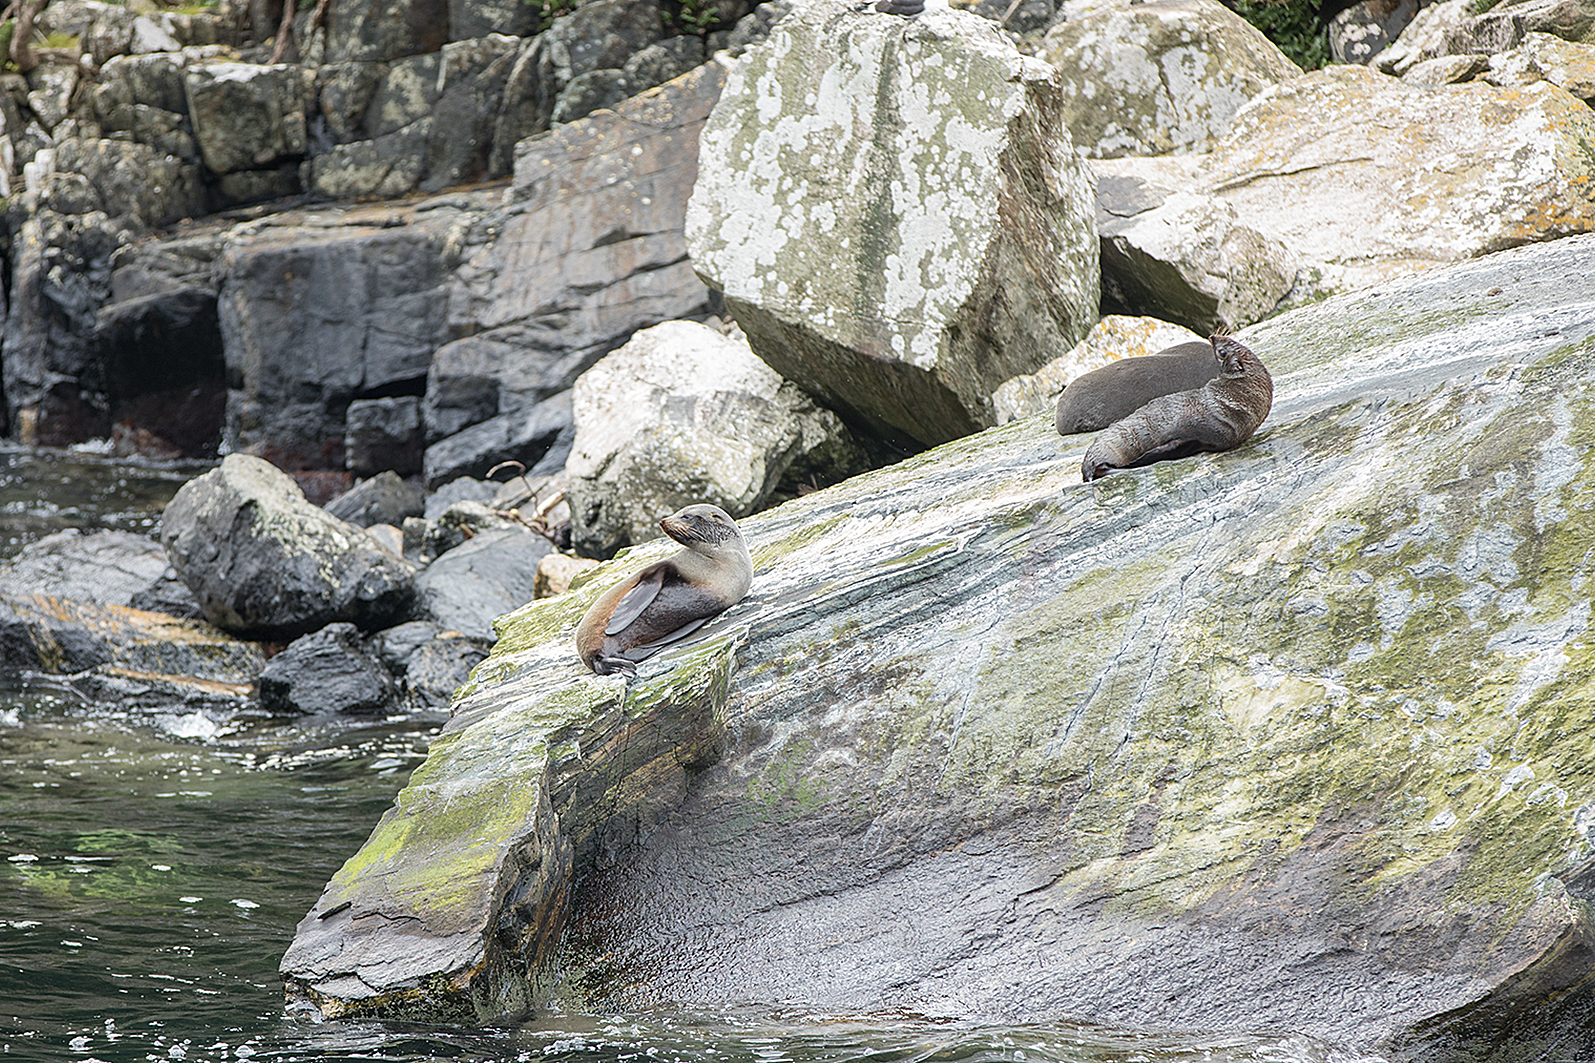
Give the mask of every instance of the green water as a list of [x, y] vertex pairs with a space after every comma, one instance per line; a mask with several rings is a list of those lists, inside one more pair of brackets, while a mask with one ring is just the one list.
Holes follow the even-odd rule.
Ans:
[[[751, 1014], [547, 1015], [513, 1028], [465, 1030], [373, 1023], [312, 1023], [285, 1016], [277, 963], [326, 880], [359, 845], [423, 756], [439, 719], [293, 724], [257, 719], [220, 726], [198, 713], [150, 715], [84, 702], [47, 679], [0, 676], [0, 1059], [128, 1063], [159, 1061], [526, 1060], [661, 1063], [1198, 1063], [1299, 1063], [1336, 1059], [1322, 1044], [1290, 1034], [1245, 1036], [1121, 1030], [1066, 1023], [995, 1027], [928, 1022], [911, 1016], [843, 1016], [803, 1013]], [[85, 455], [0, 451], [0, 558], [66, 526], [153, 532], [166, 499], [197, 469], [134, 468]]]

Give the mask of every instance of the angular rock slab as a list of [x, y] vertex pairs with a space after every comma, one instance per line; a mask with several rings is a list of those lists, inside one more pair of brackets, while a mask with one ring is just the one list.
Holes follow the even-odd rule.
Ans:
[[1047, 33], [1041, 56], [1057, 67], [1066, 90], [1066, 121], [1075, 144], [1088, 158], [1207, 151], [1223, 134], [1235, 112], [1268, 87], [1299, 75], [1302, 71], [1256, 28], [1214, 0], [1155, 0], [1149, 3], [1104, 11], [1057, 24]]
[[1092, 164], [1100, 176], [1142, 179], [1164, 198], [1178, 191], [1215, 197], [1232, 209], [1237, 223], [1288, 249], [1299, 262], [1297, 281], [1286, 304], [1376, 284], [1383, 280], [1517, 245], [1595, 230], [1595, 158], [1580, 145], [1595, 143], [1595, 112], [1569, 93], [1546, 82], [1502, 89], [1479, 82], [1438, 87], [1404, 82], [1361, 67], [1337, 65], [1314, 71], [1267, 91], [1236, 115], [1224, 140], [1206, 157], [1101, 160]]
[[[1084, 440], [1061, 442], [1043, 417], [1016, 422], [816, 493], [744, 521], [756, 567], [752, 594], [697, 640], [644, 663], [634, 686], [583, 674], [570, 657], [570, 628], [607, 581], [666, 553], [665, 543], [632, 552], [575, 592], [508, 617], [439, 747], [306, 920], [284, 966], [291, 992], [340, 977], [306, 949], [408, 987], [411, 1014], [446, 1014], [452, 996], [426, 993], [436, 965], [394, 959], [491, 939], [495, 927], [569, 911], [562, 1003], [587, 1009], [740, 1003], [1034, 1021], [1063, 1014], [1137, 1026], [1292, 1030], [1403, 1059], [1480, 1058], [1514, 1044], [1554, 1058], [1588, 1058], [1595, 768], [1585, 719], [1595, 680], [1587, 580], [1595, 518], [1595, 236], [1513, 250], [1283, 315], [1242, 335], [1273, 367], [1279, 400], [1262, 432], [1246, 445], [1076, 487]], [[545, 789], [572, 847], [578, 894], [548, 882], [546, 896], [454, 890], [437, 856], [472, 849], [484, 867], [520, 851], [539, 822], [530, 793]], [[476, 1000], [537, 999], [485, 962]], [[404, 917], [437, 896], [455, 912], [435, 937]], [[687, 735], [665, 727], [708, 698], [712, 723]], [[506, 796], [519, 803], [520, 819], [496, 814]], [[399, 888], [408, 905], [377, 910]]]
[[224, 630], [261, 638], [293, 639], [335, 621], [347, 621], [370, 630], [401, 620], [413, 597], [414, 566], [384, 549], [362, 531], [308, 502], [294, 480], [262, 459], [236, 454], [227, 456], [220, 466], [184, 485], [168, 505], [161, 520], [161, 539], [173, 566], [197, 598], [208, 620]]
[[576, 438], [567, 466], [573, 545], [586, 556], [608, 557], [619, 547], [658, 538], [658, 519], [688, 505], [709, 502], [739, 518], [760, 508], [793, 467], [819, 468], [832, 482], [864, 467], [864, 460], [839, 419], [754, 355], [743, 339], [685, 320], [643, 330], [580, 377], [574, 390]]
[[1022, 375], [1005, 382], [993, 396], [1001, 424], [1055, 409], [1061, 391], [1076, 377], [1121, 358], [1155, 355], [1170, 347], [1187, 342], [1204, 342], [1203, 337], [1181, 326], [1149, 317], [1106, 315], [1098, 322], [1081, 342], [1064, 355], [1048, 363], [1033, 374]]
[[887, 19], [827, 0], [796, 9], [736, 63], [704, 132], [699, 177], [687, 214], [687, 246], [700, 276], [719, 290], [757, 355], [830, 406], [908, 449], [952, 439], [995, 423], [989, 394], [1008, 377], [1033, 370], [1079, 340], [1095, 318], [1100, 286], [1090, 178], [1063, 125], [1063, 98], [1049, 66], [1019, 53], [991, 22], [961, 12], [929, 12], [910, 21]]

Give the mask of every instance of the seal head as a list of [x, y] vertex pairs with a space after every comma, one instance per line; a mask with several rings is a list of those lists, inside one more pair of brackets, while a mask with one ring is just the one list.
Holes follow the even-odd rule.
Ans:
[[740, 530], [731, 516], [718, 506], [698, 503], [660, 520], [661, 529], [685, 549], [636, 573], [597, 597], [577, 626], [576, 649], [583, 663], [598, 674], [634, 673], [637, 663], [687, 636], [743, 598], [751, 585], [752, 562]]
[[1220, 366], [1209, 343], [1193, 341], [1166, 348], [1153, 355], [1120, 359], [1078, 377], [1067, 386], [1059, 397], [1055, 413], [1055, 428], [1062, 435], [1099, 431], [1133, 413], [1151, 400], [1163, 395], [1200, 388], [1219, 373]]
[[1234, 448], [1251, 437], [1270, 411], [1273, 393], [1271, 376], [1257, 355], [1233, 338], [1215, 334], [1209, 339], [1220, 373], [1203, 387], [1157, 397], [1101, 432], [1088, 447], [1082, 462], [1082, 480], [1088, 482], [1115, 470], [1141, 466], [1205, 451], [1222, 451]]

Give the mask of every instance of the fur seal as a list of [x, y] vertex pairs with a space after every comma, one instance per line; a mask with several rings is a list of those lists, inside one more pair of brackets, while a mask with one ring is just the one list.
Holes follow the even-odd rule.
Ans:
[[1166, 348], [1153, 355], [1120, 359], [1081, 375], [1068, 385], [1058, 399], [1054, 425], [1061, 436], [1101, 430], [1126, 417], [1153, 399], [1163, 395], [1200, 388], [1219, 373], [1219, 366], [1210, 343], [1193, 341]]
[[1087, 448], [1082, 464], [1082, 480], [1088, 482], [1117, 469], [1139, 466], [1205, 451], [1221, 451], [1234, 448], [1251, 437], [1270, 411], [1273, 393], [1271, 378], [1265, 366], [1248, 348], [1230, 337], [1214, 334], [1209, 340], [1220, 374], [1200, 388], [1159, 396], [1102, 431]]
[[731, 516], [718, 506], [697, 503], [659, 521], [666, 535], [686, 547], [669, 558], [649, 565], [596, 598], [578, 625], [575, 638], [577, 651], [583, 663], [598, 674], [635, 673], [636, 664], [673, 642], [685, 637], [746, 596], [752, 577], [752, 561], [739, 529]]

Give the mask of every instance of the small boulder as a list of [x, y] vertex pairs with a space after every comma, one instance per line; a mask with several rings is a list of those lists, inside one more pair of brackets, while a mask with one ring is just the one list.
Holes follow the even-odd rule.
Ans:
[[262, 709], [275, 715], [303, 715], [337, 713], [356, 715], [380, 715], [399, 708], [397, 684], [375, 655], [365, 645], [357, 628], [350, 623], [335, 623], [297, 639], [267, 663], [259, 678], [259, 696]]
[[469, 679], [472, 669], [490, 653], [494, 641], [454, 631], [445, 631], [419, 647], [407, 660], [404, 687], [412, 708], [419, 710], [448, 708], [452, 702], [454, 692]]
[[225, 630], [258, 638], [290, 639], [339, 620], [371, 629], [387, 626], [404, 615], [413, 597], [414, 567], [352, 526], [308, 502], [292, 478], [260, 458], [233, 453], [216, 468], [184, 485], [166, 508], [161, 524], [161, 538], [171, 563], [195, 595], [209, 620]]
[[424, 511], [425, 499], [419, 488], [407, 482], [396, 472], [388, 470], [361, 482], [326, 505], [327, 512], [341, 520], [366, 528], [382, 524], [402, 526], [405, 517], [420, 516]]
[[693, 503], [712, 503], [739, 517], [759, 509], [793, 467], [822, 473], [830, 483], [858, 470], [864, 464], [841, 421], [761, 361], [743, 341], [694, 322], [675, 321], [642, 331], [583, 375], [575, 386], [576, 441], [566, 466], [574, 545], [589, 556], [608, 556], [621, 547], [658, 537], [658, 518]]
[[388, 469], [400, 476], [411, 476], [422, 470], [423, 443], [419, 396], [398, 396], [351, 401], [346, 413], [344, 447], [346, 468], [357, 476], [371, 476]]

